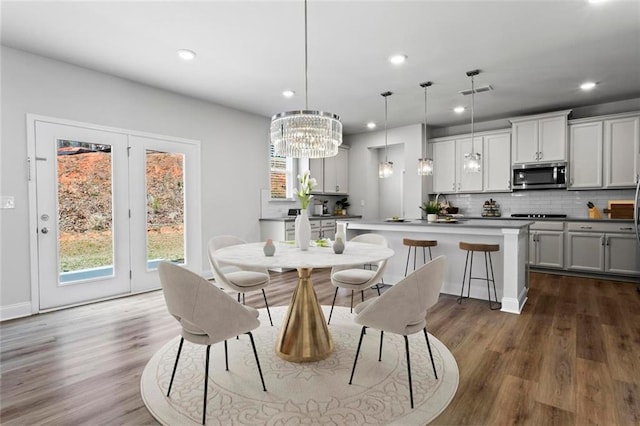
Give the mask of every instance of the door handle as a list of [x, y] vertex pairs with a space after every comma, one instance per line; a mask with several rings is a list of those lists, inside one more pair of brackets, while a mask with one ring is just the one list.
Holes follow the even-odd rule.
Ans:
[[50, 231], [48, 229], [47, 227], [43, 227], [41, 230], [41, 233], [46, 234]]

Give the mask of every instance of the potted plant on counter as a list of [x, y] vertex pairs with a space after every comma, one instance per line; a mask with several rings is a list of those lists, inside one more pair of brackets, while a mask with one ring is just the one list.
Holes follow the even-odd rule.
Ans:
[[336, 212], [335, 210], [336, 215], [345, 215], [347, 214], [347, 210], [350, 205], [350, 203], [346, 197], [340, 200], [336, 201]]
[[430, 201], [428, 202], [424, 202], [420, 209], [426, 214], [428, 222], [433, 222], [437, 221], [438, 217], [438, 213], [439, 213], [441, 209], [440, 204], [434, 201]]

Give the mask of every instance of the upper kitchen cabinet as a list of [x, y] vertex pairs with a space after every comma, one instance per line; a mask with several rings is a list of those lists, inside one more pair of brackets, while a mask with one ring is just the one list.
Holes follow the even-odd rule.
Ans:
[[636, 115], [629, 117], [606, 119], [603, 126], [604, 136], [604, 185], [608, 188], [613, 188], [634, 187], [639, 178], [640, 168], [640, 116]]
[[571, 110], [557, 112], [510, 119], [512, 126], [512, 155], [514, 164], [567, 161], [567, 118]]
[[[502, 131], [484, 132], [474, 135], [474, 142], [472, 147], [470, 135], [461, 135], [453, 137], [440, 138], [432, 140], [433, 158], [434, 162], [433, 193], [457, 193], [510, 191], [511, 155], [510, 130]], [[477, 152], [482, 153], [483, 164], [481, 173], [466, 173], [463, 168], [465, 154], [471, 152], [472, 148]]]
[[487, 135], [483, 137], [483, 190], [486, 192], [506, 192], [511, 191], [511, 133], [509, 131], [502, 133]]
[[309, 167], [311, 176], [316, 178], [318, 185], [314, 190], [314, 193], [331, 194], [348, 194], [348, 173], [349, 151], [347, 147], [340, 146], [336, 156], [319, 159], [309, 159]]
[[640, 170], [640, 115], [632, 113], [576, 120], [572, 120], [569, 125], [569, 175], [568, 188], [575, 190], [584, 189], [617, 188], [633, 187], [637, 181]]

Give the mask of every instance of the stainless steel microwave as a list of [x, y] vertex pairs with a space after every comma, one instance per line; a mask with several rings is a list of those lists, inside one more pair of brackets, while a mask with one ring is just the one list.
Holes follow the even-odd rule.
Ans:
[[512, 186], [514, 190], [541, 189], [554, 189], [567, 187], [566, 162], [560, 162], [558, 163], [541, 163], [517, 165], [512, 167]]

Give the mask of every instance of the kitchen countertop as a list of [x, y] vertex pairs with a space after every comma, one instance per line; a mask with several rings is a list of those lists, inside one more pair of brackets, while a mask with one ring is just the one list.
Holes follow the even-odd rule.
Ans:
[[[337, 219], [361, 219], [363, 216], [353, 215], [325, 215], [319, 216], [311, 215], [308, 220]], [[285, 221], [295, 221], [296, 216], [285, 216], [283, 217], [261, 218], [260, 217], [259, 221], [278, 221], [276, 222]]]
[[571, 222], [601, 222], [605, 223], [612, 222], [629, 223], [633, 223], [633, 219], [612, 219], [604, 218], [600, 219], [580, 218], [571, 217], [561, 218], [515, 218], [507, 216], [499, 217], [489, 217], [467, 216], [469, 217], [458, 218], [464, 220], [470, 219], [477, 220], [522, 220], [538, 222], [541, 221], [548, 221]]
[[457, 218], [457, 220], [434, 222], [429, 222], [425, 219], [407, 219], [400, 221], [384, 220], [380, 219], [368, 220], [359, 220], [356, 226], [368, 226], [370, 225], [388, 227], [402, 227], [406, 226], [413, 227], [419, 227], [442, 228], [446, 227], [453, 228], [489, 228], [493, 229], [502, 228], [507, 228], [518, 229], [528, 226], [534, 222], [533, 220], [514, 220], [507, 218], [491, 218], [491, 220], [484, 220], [484, 218]]

